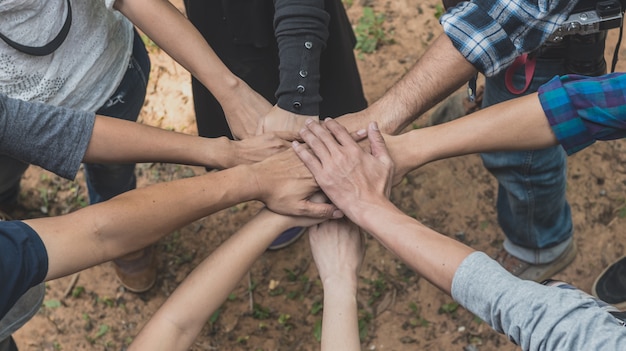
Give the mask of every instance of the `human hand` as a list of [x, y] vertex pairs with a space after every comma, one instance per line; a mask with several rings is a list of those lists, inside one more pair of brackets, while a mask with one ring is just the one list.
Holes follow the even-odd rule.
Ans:
[[299, 134], [291, 132], [273, 132], [254, 136], [241, 140], [233, 141], [229, 141], [230, 147], [226, 153], [227, 154], [224, 158], [224, 168], [229, 168], [241, 164], [249, 164], [261, 161], [271, 156], [288, 149], [291, 141], [298, 139]]
[[345, 219], [329, 220], [313, 226], [309, 227], [309, 238], [311, 249], [322, 283], [327, 287], [329, 282], [339, 282], [348, 283], [356, 292], [357, 282], [357, 275], [363, 260], [365, 249], [359, 227], [353, 223]]
[[389, 196], [394, 166], [385, 146], [384, 140], [375, 123], [370, 124], [367, 132], [371, 150], [371, 154], [362, 150], [345, 128], [335, 121], [328, 119], [322, 123], [318, 123], [312, 120], [307, 120], [305, 129], [299, 132], [309, 148], [297, 142], [293, 142], [294, 148], [297, 154], [314, 176], [318, 184], [331, 201], [349, 217], [353, 219], [359, 212], [361, 208], [384, 201]]
[[276, 131], [291, 131], [295, 133], [302, 129], [307, 118], [320, 119], [316, 116], [308, 116], [300, 115], [284, 110], [277, 105], [274, 105], [271, 109], [265, 116], [261, 117], [257, 125], [256, 134], [259, 135], [265, 133]]
[[264, 98], [247, 85], [244, 81], [239, 80], [237, 87], [231, 95], [221, 103], [223, 109], [229, 126], [234, 137], [238, 139], [245, 139], [250, 137], [256, 135], [257, 126], [261, 117], [266, 115], [272, 109], [272, 105]]
[[316, 203], [311, 200], [312, 195], [319, 191], [319, 187], [309, 170], [300, 160], [293, 150], [286, 150], [257, 163], [251, 165], [251, 174], [256, 182], [260, 200], [273, 211], [280, 214], [298, 216], [306, 216], [316, 218], [341, 218], [343, 214], [335, 205], [326, 203]]

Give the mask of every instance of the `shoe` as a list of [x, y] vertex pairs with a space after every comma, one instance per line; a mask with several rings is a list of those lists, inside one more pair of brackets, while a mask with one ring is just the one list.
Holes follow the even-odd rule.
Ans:
[[290, 245], [303, 235], [307, 228], [305, 227], [294, 227], [285, 231], [281, 234], [272, 242], [268, 248], [268, 250], [278, 250]]
[[158, 263], [154, 247], [151, 246], [146, 248], [126, 255], [117, 259], [113, 260], [113, 265], [118, 279], [122, 286], [128, 290], [135, 293], [142, 293], [147, 291], [153, 287], [156, 283]]
[[591, 290], [592, 294], [598, 298], [622, 310], [626, 309], [626, 256], [623, 256], [607, 267], [597, 278], [593, 284]]
[[577, 252], [577, 248], [575, 242], [573, 241], [561, 255], [551, 262], [544, 264], [531, 264], [521, 260], [511, 255], [503, 247], [494, 259], [508, 271], [521, 279], [541, 282], [548, 279], [565, 268], [575, 259]]

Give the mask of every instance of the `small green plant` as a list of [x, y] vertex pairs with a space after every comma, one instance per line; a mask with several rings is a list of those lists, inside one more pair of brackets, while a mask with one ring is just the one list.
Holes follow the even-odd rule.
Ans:
[[438, 313], [441, 314], [455, 314], [458, 309], [459, 305], [459, 304], [455, 302], [450, 302], [452, 303], [448, 303], [444, 304], [439, 308]]
[[79, 298], [85, 290], [86, 289], [82, 286], [77, 286], [72, 289], [71, 296], [74, 298]]
[[278, 319], [279, 326], [280, 325], [281, 325], [288, 331], [292, 329], [293, 325], [290, 321], [291, 317], [289, 314], [281, 314]]
[[358, 317], [358, 321], [359, 337], [361, 341], [365, 340], [368, 334], [368, 329], [371, 322], [373, 318], [372, 314], [364, 310], [359, 310]]
[[55, 299], [50, 299], [52, 300], [47, 300], [43, 303], [46, 308], [57, 308], [62, 306], [60, 305], [62, 305], [60, 301]]
[[253, 303], [253, 310], [252, 314], [253, 318], [258, 319], [265, 319], [269, 318], [270, 314], [270, 312], [269, 308], [264, 307], [257, 303]]
[[413, 302], [409, 303], [409, 307], [415, 316], [409, 320], [409, 323], [413, 326], [418, 326], [425, 327], [429, 326], [429, 321], [428, 321], [420, 315], [420, 310], [418, 306]]
[[384, 277], [380, 276], [378, 278], [373, 280], [369, 279], [364, 279], [365, 283], [370, 284], [370, 296], [371, 296], [368, 300], [368, 305], [373, 305], [383, 294], [388, 288], [387, 283]]
[[316, 320], [314, 325], [313, 332], [314, 336], [319, 343], [321, 341], [322, 329], [322, 321], [323, 320], [319, 319], [317, 320]]
[[276, 288], [272, 290], [269, 290], [268, 294], [270, 295], [268, 296], [275, 296], [282, 295], [285, 291], [285, 289], [284, 288], [279, 286], [279, 287]]
[[218, 308], [211, 316], [209, 319], [209, 324], [212, 326], [216, 323], [219, 318], [222, 309], [220, 308]]
[[140, 36], [145, 45], [148, 50], [154, 52], [159, 50], [160, 49], [158, 45], [154, 42], [146, 35], [142, 33], [141, 32]]
[[385, 15], [381, 13], [376, 13], [371, 7], [363, 7], [363, 14], [355, 28], [355, 33], [357, 41], [355, 49], [363, 53], [373, 53], [380, 45], [392, 43], [392, 39], [388, 38], [387, 33], [384, 28], [383, 25], [385, 21]]
[[445, 9], [441, 3], [437, 3], [435, 6], [435, 15], [434, 13], [435, 18], [439, 19], [445, 12]]
[[317, 302], [314, 302], [311, 308], [310, 313], [312, 315], [317, 315], [323, 308], [323, 303], [319, 301], [315, 301]]

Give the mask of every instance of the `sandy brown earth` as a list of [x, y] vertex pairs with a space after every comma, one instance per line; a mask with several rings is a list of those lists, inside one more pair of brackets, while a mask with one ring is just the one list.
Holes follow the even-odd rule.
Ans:
[[[182, 228], [159, 242], [160, 272], [157, 286], [147, 293], [138, 295], [127, 292], [119, 285], [109, 264], [104, 264], [69, 277], [50, 282], [45, 302], [39, 314], [15, 335], [21, 350], [124, 350], [145, 322], [199, 261], [208, 255], [258, 210], [259, 203], [246, 203], [222, 211]], [[370, 237], [359, 289], [359, 315], [363, 350], [517, 350], [515, 346], [411, 271]], [[318, 335], [321, 317], [320, 304], [323, 294], [305, 238], [285, 250], [264, 254], [199, 336], [192, 350], [314, 350], [319, 348]], [[500, 248], [503, 237], [497, 223], [494, 207], [496, 192], [495, 180], [484, 169], [478, 156], [473, 155], [435, 162], [411, 173], [393, 190], [392, 199], [403, 211], [435, 229], [492, 255]], [[556, 277], [571, 282], [588, 292], [596, 276], [608, 263], [625, 253], [623, 228], [626, 221], [626, 177], [624, 141], [597, 144], [570, 158], [568, 196], [573, 211], [576, 241], [580, 252], [575, 262]], [[344, 0], [349, 15], [356, 27], [366, 5], [385, 16], [384, 31], [392, 41], [370, 54], [359, 53], [358, 63], [368, 101], [374, 101], [408, 70], [441, 31], [435, 16], [437, 0]], [[150, 46], [153, 66], [147, 100], [141, 118], [143, 123], [192, 134], [196, 133], [188, 73], [157, 48]], [[87, 196], [82, 175], [71, 183], [32, 166], [25, 176], [22, 197], [26, 216], [58, 215], [85, 206]], [[203, 173], [201, 168], [161, 164], [143, 164], [138, 167], [140, 186]], [[626, 50], [622, 47], [618, 70], [626, 70]], [[411, 127], [424, 126], [430, 112]], [[615, 43], [616, 33], [611, 33], [609, 43]], [[181, 0], [175, 0], [175, 4], [182, 9]], [[615, 45], [608, 44], [607, 55]]]

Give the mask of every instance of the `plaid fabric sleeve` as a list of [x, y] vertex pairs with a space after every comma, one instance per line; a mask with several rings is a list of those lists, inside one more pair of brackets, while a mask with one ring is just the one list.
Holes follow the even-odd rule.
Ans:
[[537, 49], [547, 38], [567, 17], [576, 2], [567, 0], [543, 1], [521, 0], [475, 0], [462, 3], [451, 9], [440, 18], [443, 29], [460, 53], [481, 72], [487, 76], [493, 76], [511, 64], [518, 55]]
[[574, 75], [568, 75], [554, 78], [539, 88], [538, 93], [540, 102], [554, 133], [566, 152], [570, 155], [592, 144], [597, 140], [612, 140], [626, 137], [626, 73], [614, 73], [599, 77], [589, 77]]

